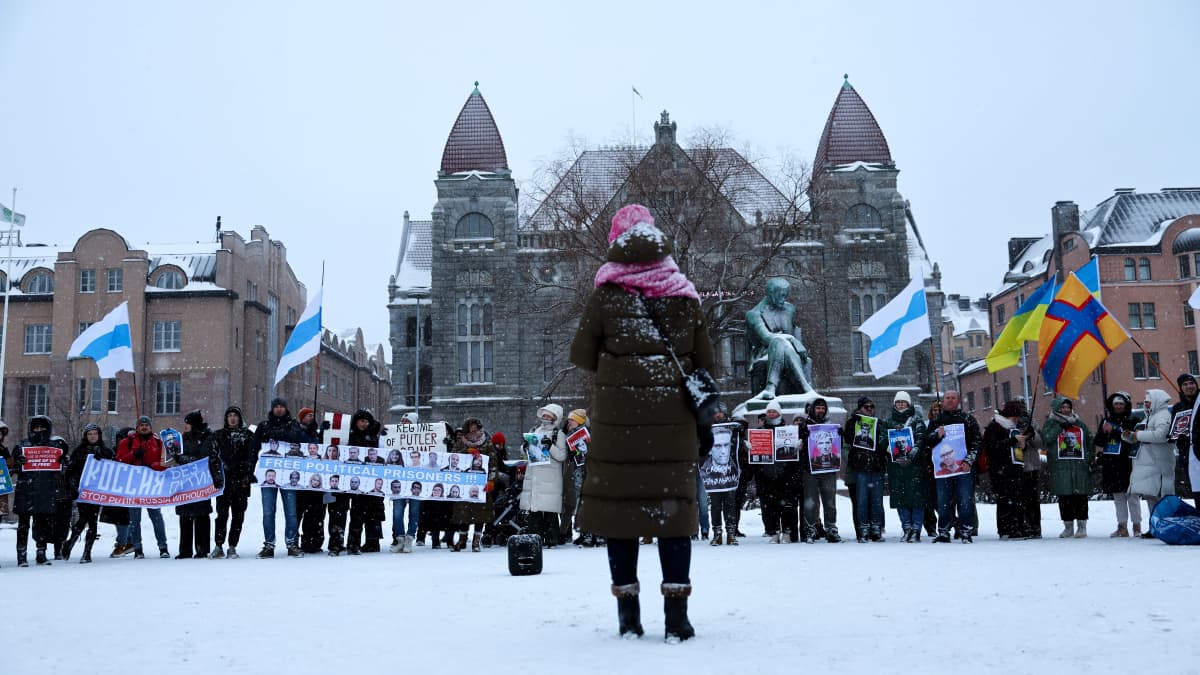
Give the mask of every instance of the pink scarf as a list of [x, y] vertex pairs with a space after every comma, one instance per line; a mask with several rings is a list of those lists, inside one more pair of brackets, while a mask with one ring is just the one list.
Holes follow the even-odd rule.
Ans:
[[692, 282], [682, 274], [672, 257], [668, 256], [660, 260], [646, 263], [627, 263], [607, 262], [600, 267], [595, 276], [595, 287], [610, 283], [616, 284], [629, 293], [642, 294], [648, 297], [687, 297], [699, 300], [699, 296]]

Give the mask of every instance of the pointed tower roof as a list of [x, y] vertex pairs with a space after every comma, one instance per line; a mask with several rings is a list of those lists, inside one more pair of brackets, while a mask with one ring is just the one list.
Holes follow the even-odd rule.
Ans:
[[850, 84], [847, 74], [833, 106], [822, 134], [813, 167], [815, 172], [829, 165], [842, 165], [860, 162], [871, 164], [893, 164], [888, 144], [875, 118], [863, 100]]
[[475, 82], [475, 88], [468, 98], [455, 121], [444, 148], [440, 171], [447, 174], [471, 171], [496, 173], [509, 170], [503, 142], [491, 112]]

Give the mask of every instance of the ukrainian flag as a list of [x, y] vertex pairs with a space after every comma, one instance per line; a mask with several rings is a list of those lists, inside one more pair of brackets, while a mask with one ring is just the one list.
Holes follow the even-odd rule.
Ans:
[[1130, 337], [1123, 326], [1111, 316], [1101, 303], [1076, 275], [1072, 273], [1055, 296], [1045, 313], [1038, 338], [1040, 367], [1044, 381], [1052, 390], [1077, 399], [1082, 382], [1106, 359], [1111, 352]]
[[1057, 274], [1027, 298], [999, 335], [985, 358], [986, 364], [989, 372], [994, 372], [1017, 365], [1020, 361], [1024, 341], [1038, 339], [1042, 318], [1055, 295]]

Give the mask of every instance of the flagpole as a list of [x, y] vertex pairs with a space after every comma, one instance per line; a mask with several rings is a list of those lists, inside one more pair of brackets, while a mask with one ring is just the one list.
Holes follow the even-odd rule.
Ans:
[[0, 342], [0, 416], [3, 416], [6, 381], [6, 347], [9, 336], [8, 323], [10, 290], [11, 284], [11, 265], [14, 230], [17, 216], [16, 205], [16, 195], [17, 189], [15, 186], [12, 190], [12, 201], [7, 253], [5, 262], [2, 331]]
[[933, 382], [935, 389], [935, 394], [936, 400], [940, 401], [942, 397], [940, 393], [939, 378], [940, 364], [936, 357], [932, 334], [929, 339], [929, 344], [933, 377]]
[[[1141, 350], [1148, 360], [1155, 368], [1159, 373], [1161, 378], [1164, 372], [1159, 363], [1140, 343], [1132, 334], [1128, 338]], [[1180, 389], [1169, 377], [1165, 378], [1176, 392], [1177, 396], [1182, 397]]]
[[637, 127], [636, 122], [636, 103], [635, 94], [636, 90], [631, 85], [631, 148], [636, 147], [636, 131]]
[[[319, 329], [320, 340], [318, 344], [318, 353], [316, 359], [314, 383], [313, 403], [314, 417], [317, 410], [317, 400], [319, 388], [320, 356], [321, 358], [321, 344], [323, 341], [323, 325]], [[325, 262], [323, 259], [322, 263], [321, 290], [323, 291], [325, 276]]]

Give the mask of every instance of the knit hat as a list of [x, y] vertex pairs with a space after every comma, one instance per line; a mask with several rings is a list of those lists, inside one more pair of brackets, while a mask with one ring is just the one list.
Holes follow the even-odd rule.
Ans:
[[202, 427], [204, 424], [203, 416], [201, 411], [197, 409], [190, 412], [184, 417], [184, 422], [194, 428]]
[[1196, 385], [1197, 381], [1196, 378], [1192, 375], [1188, 373], [1182, 373], [1177, 378], [1177, 386], [1181, 387], [1184, 383], [1189, 381]]
[[496, 432], [492, 437], [491, 441], [494, 446], [506, 445], [506, 439], [504, 435], [500, 432]]
[[152, 421], [150, 417], [144, 415], [138, 418], [137, 423], [139, 425], [143, 424], [152, 425]]
[[586, 410], [582, 409], [574, 409], [568, 415], [568, 420], [572, 420], [581, 426], [587, 425], [588, 419]]
[[1026, 410], [1024, 402], [1017, 400], [1010, 400], [1004, 404], [1000, 412], [1003, 417], [1012, 418], [1024, 416]]
[[84, 435], [88, 432], [93, 430], [100, 431], [100, 427], [94, 423], [89, 423], [83, 429]]
[[608, 240], [609, 244], [638, 223], [646, 223], [654, 226], [654, 219], [650, 212], [645, 206], [638, 204], [630, 204], [619, 209], [613, 218]]
[[272, 410], [276, 405], [281, 406], [287, 409], [288, 405], [286, 399], [281, 397], [277, 397], [272, 400], [270, 408], [271, 406]]
[[769, 412], [773, 410], [781, 415], [782, 415], [782, 410], [780, 406], [777, 401], [773, 400], [766, 406], [765, 412]]
[[907, 392], [903, 391], [898, 391], [895, 395], [893, 401], [894, 404], [902, 401], [909, 404], [911, 407], [911, 397]]
[[305, 407], [300, 410], [298, 415], [298, 419], [302, 421], [306, 416], [311, 414], [315, 415], [315, 410], [310, 407]]

